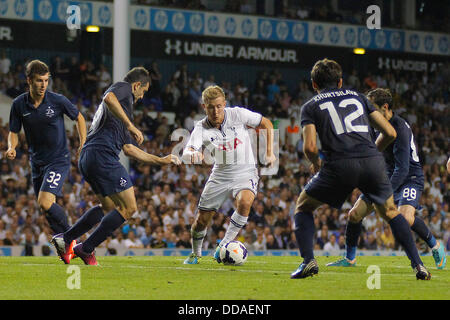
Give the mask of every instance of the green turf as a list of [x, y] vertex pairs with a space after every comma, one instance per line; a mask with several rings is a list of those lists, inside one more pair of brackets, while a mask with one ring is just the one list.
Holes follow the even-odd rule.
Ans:
[[[163, 300], [182, 299], [196, 300], [229, 299], [245, 300], [249, 299], [276, 300], [311, 299], [450, 299], [450, 273], [449, 269], [437, 270], [431, 257], [424, 257], [423, 261], [432, 274], [432, 281], [417, 281], [406, 257], [358, 257], [358, 266], [353, 268], [333, 267], [325, 267], [326, 263], [336, 260], [336, 257], [318, 257], [319, 275], [311, 278], [296, 280], [291, 280], [288, 275], [298, 267], [299, 257], [250, 257], [244, 266], [236, 267], [219, 265], [209, 257], [204, 257], [200, 265], [183, 265], [184, 257], [98, 257], [101, 267], [85, 266], [79, 259], [73, 260], [71, 265], [80, 266], [80, 289], [67, 289], [68, 267], [54, 257], [0, 257], [0, 299], [159, 299]], [[372, 290], [367, 289], [367, 281], [370, 274], [366, 273], [368, 265], [378, 265], [381, 271], [381, 288]]]

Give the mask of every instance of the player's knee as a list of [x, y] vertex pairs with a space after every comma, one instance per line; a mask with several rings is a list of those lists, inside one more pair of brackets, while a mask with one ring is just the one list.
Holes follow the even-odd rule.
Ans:
[[309, 202], [305, 200], [303, 201], [298, 201], [296, 207], [296, 212], [311, 212], [315, 210], [317, 208]]
[[193, 227], [195, 230], [196, 231], [201, 231], [207, 228], [209, 223], [213, 216], [215, 212], [213, 211], [207, 211], [199, 210], [198, 214], [194, 223]]
[[191, 228], [191, 235], [193, 231], [194, 232], [199, 232], [205, 229], [206, 229], [207, 226], [204, 220], [200, 219], [197, 219], [193, 224]]
[[410, 226], [412, 226], [414, 222], [415, 216], [414, 218], [414, 213], [412, 212], [399, 210], [400, 214], [402, 214], [405, 219], [406, 219]]
[[48, 199], [44, 197], [39, 197], [38, 200], [38, 204], [41, 210], [45, 212], [49, 210], [50, 209], [54, 202], [50, 199]]
[[253, 201], [243, 200], [238, 204], [237, 209], [238, 213], [241, 215], [246, 216], [249, 214], [252, 204]]
[[295, 212], [312, 212], [318, 207], [318, 203], [311, 198], [306, 194], [304, 190], [302, 192], [297, 199]]
[[137, 206], [135, 202], [134, 204], [129, 205], [125, 208], [127, 216], [130, 218], [137, 210]]
[[137, 210], [137, 209], [136, 205], [126, 205], [128, 206], [124, 206], [117, 208], [116, 208], [119, 212], [126, 220], [130, 219]]
[[384, 206], [383, 210], [379, 210], [378, 214], [379, 212], [380, 217], [386, 221], [388, 221], [396, 217], [399, 213], [399, 212], [395, 206], [390, 206], [392, 205], [385, 207]]
[[103, 212], [106, 213], [107, 213], [115, 209], [115, 207], [113, 203], [112, 205], [106, 204], [100, 204], [100, 206]]
[[351, 209], [349, 212], [348, 217], [348, 221], [352, 223], [359, 223], [362, 219], [362, 218], [358, 213], [356, 210]]

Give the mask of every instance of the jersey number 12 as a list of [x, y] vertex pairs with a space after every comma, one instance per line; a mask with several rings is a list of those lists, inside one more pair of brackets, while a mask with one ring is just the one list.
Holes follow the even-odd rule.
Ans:
[[334, 104], [330, 101], [320, 104], [319, 106], [321, 110], [327, 110], [331, 118], [335, 130], [338, 135], [345, 133], [358, 132], [368, 132], [368, 125], [356, 125], [352, 122], [364, 114], [364, 110], [362, 105], [359, 100], [352, 98], [342, 100], [337, 107], [345, 108], [351, 105], [355, 105], [357, 108], [356, 110], [349, 114], [343, 119], [343, 123], [339, 116]]

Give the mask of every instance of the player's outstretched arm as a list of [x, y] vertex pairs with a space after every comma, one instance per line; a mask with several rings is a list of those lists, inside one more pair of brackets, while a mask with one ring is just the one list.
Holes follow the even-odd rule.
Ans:
[[170, 154], [165, 157], [159, 157], [148, 153], [131, 144], [125, 144], [123, 147], [124, 154], [129, 157], [141, 162], [152, 165], [164, 165], [171, 164], [180, 165], [181, 161], [176, 155]]
[[85, 119], [83, 115], [79, 112], [76, 125], [79, 137], [80, 144], [77, 153], [77, 158], [79, 157], [81, 150], [86, 140], [87, 132]]
[[308, 124], [304, 126], [303, 131], [304, 141], [303, 150], [305, 154], [308, 159], [312, 164], [312, 169], [313, 173], [317, 173], [320, 169], [321, 165], [321, 161], [319, 155], [319, 151], [317, 147], [317, 133], [316, 128], [314, 124]]
[[16, 148], [18, 144], [18, 134], [10, 131], [8, 135], [8, 151], [7, 149], [5, 156], [6, 154], [7, 159], [11, 160], [15, 159], [16, 155]]
[[142, 132], [135, 127], [126, 114], [116, 96], [113, 92], [110, 92], [105, 96], [104, 101], [108, 108], [113, 114], [116, 117], [122, 121], [133, 137], [137, 141], [139, 145], [143, 142], [144, 138]]
[[183, 151], [182, 160], [185, 164], [201, 164], [203, 160], [204, 156], [203, 156], [202, 152], [196, 151], [195, 149], [188, 147]]
[[380, 152], [384, 151], [386, 147], [390, 145], [396, 138], [397, 134], [395, 130], [391, 124], [384, 117], [379, 111], [375, 111], [369, 114], [370, 123], [373, 127], [381, 132], [375, 143], [376, 143], [377, 147]]

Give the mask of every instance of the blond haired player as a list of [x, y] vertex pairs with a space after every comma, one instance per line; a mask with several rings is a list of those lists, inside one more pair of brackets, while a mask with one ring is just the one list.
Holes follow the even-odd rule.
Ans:
[[276, 160], [273, 150], [273, 126], [270, 120], [257, 113], [241, 107], [226, 107], [227, 103], [223, 90], [218, 86], [209, 86], [202, 93], [202, 106], [206, 113], [206, 117], [196, 123], [189, 140], [183, 152], [182, 160], [186, 163], [201, 164], [210, 151], [213, 155], [214, 167], [201, 195], [198, 206], [198, 213], [191, 229], [191, 234], [193, 249], [191, 254], [183, 263], [188, 264], [198, 264], [201, 257], [202, 245], [209, 225], [213, 216], [219, 209], [230, 194], [236, 199], [237, 208], [231, 216], [231, 220], [224, 237], [218, 246], [215, 253], [214, 258], [220, 263], [219, 251], [221, 246], [234, 239], [247, 222], [248, 216], [257, 191], [259, 178], [257, 167], [256, 155], [251, 140], [249, 128], [267, 129], [267, 135], [266, 164], [272, 167]]

